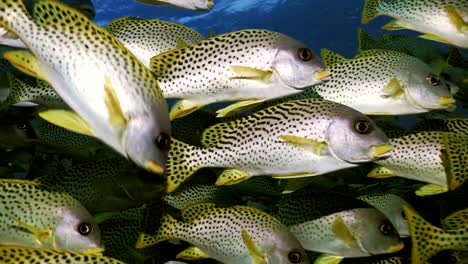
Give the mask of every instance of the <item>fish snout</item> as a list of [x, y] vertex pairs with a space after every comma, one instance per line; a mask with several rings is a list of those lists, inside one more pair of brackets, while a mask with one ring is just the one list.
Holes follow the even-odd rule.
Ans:
[[384, 144], [382, 145], [376, 146], [372, 146], [371, 148], [371, 152], [372, 158], [376, 158], [380, 159], [387, 158], [390, 156], [390, 153], [393, 148], [390, 144]]

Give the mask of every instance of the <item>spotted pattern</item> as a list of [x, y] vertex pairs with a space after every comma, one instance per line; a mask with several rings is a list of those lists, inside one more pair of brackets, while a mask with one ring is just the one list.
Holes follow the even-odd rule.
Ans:
[[447, 13], [447, 7], [452, 7], [463, 19], [466, 23], [468, 20], [468, 2], [464, 0], [441, 0], [437, 1], [429, 0], [405, 1], [405, 0], [392, 1], [366, 0], [363, 11], [362, 22], [365, 23], [380, 15], [390, 16], [396, 20], [402, 27], [429, 34], [434, 35], [446, 40], [452, 44], [462, 47], [468, 47], [468, 32], [459, 30], [456, 27], [451, 21]]
[[460, 210], [453, 213], [441, 221], [444, 228], [449, 229], [459, 229], [468, 226], [468, 208], [466, 209]]
[[443, 132], [432, 131], [434, 132], [422, 132], [391, 139], [390, 140], [393, 149], [390, 157], [384, 160], [375, 161], [375, 163], [389, 169], [398, 176], [435, 184], [443, 186], [447, 186], [447, 175], [444, 167], [442, 163], [441, 155], [445, 149], [442, 139], [443, 135]]
[[112, 34], [133, 53], [136, 57], [142, 61], [145, 66], [149, 66], [150, 59], [155, 56], [163, 52], [177, 48], [177, 41], [182, 41], [187, 44], [190, 45], [196, 44], [204, 39], [202, 35], [194, 30], [182, 25], [160, 20], [152, 19], [144, 19], [129, 17], [123, 17], [112, 20], [105, 28]]
[[454, 133], [445, 133], [443, 139], [444, 146], [445, 148], [445, 152], [443, 158], [445, 168], [447, 173], [448, 181], [448, 185], [450, 190], [454, 190], [464, 184], [468, 178], [468, 136], [464, 136]]
[[[0, 182], [0, 240], [1, 244], [12, 244], [40, 248], [52, 248], [56, 246], [52, 241], [48, 239], [41, 245], [36, 240], [34, 235], [19, 227], [15, 219], [20, 220], [28, 224], [45, 231], [50, 230], [54, 232], [53, 235], [56, 242], [61, 243], [64, 235], [76, 232], [78, 227], [70, 225], [57, 233], [55, 229], [62, 223], [64, 217], [71, 212], [80, 215], [82, 218], [81, 222], [91, 222], [92, 217], [80, 203], [68, 194], [55, 188], [49, 187], [36, 182], [17, 180], [12, 180], [2, 179]], [[75, 250], [80, 250], [91, 247], [91, 244], [75, 245], [71, 244], [62, 249]], [[98, 244], [100, 243], [100, 235], [98, 241], [93, 241]], [[98, 229], [92, 232], [99, 233]], [[93, 228], [97, 228], [96, 224]]]
[[[238, 206], [223, 208], [217, 207], [211, 204], [198, 204], [190, 207], [184, 210], [184, 219], [190, 219], [190, 222], [179, 222], [171, 217], [164, 217], [157, 235], [152, 237], [146, 237], [144, 244], [148, 246], [163, 240], [171, 238], [176, 238], [184, 240], [199, 248], [208, 256], [224, 263], [250, 263], [251, 260], [243, 241], [241, 233], [243, 229], [249, 234], [258, 248], [270, 256], [268, 258], [272, 257], [280, 251], [281, 259], [276, 259], [277, 263], [290, 263], [287, 257], [288, 251], [295, 250], [302, 254], [303, 258], [302, 263], [306, 263], [307, 259], [304, 251], [297, 240], [291, 234], [286, 227], [275, 218], [267, 214], [256, 209], [244, 206]], [[274, 252], [269, 252], [265, 249], [272, 247], [274, 242], [276, 245]]]
[[408, 222], [412, 241], [412, 263], [423, 263], [440, 251], [448, 249], [463, 250], [468, 250], [468, 226], [454, 230], [444, 230], [434, 226], [421, 217], [421, 216], [411, 209], [405, 209], [405, 212], [408, 218]]
[[83, 254], [78, 252], [55, 250], [50, 250], [38, 249], [23, 247], [18, 247], [2, 246], [0, 249], [0, 263], [19, 263], [23, 264], [30, 263], [44, 263], [67, 264], [73, 263], [76, 264], [124, 264], [126, 263], [111, 258], [100, 256]]
[[162, 197], [162, 200], [173, 207], [181, 210], [191, 205], [199, 203], [222, 203], [226, 200], [229, 200], [231, 194], [227, 188], [221, 186], [207, 185], [195, 185], [185, 184], [179, 188], [175, 191], [167, 194]]
[[171, 122], [172, 130], [172, 136], [177, 139], [188, 144], [196, 146], [202, 146], [201, 141], [201, 137], [203, 132], [206, 128], [221, 121], [214, 114], [201, 110], [190, 114], [181, 118], [176, 119]]
[[[168, 191], [172, 191], [201, 167], [223, 167], [237, 169], [245, 172], [252, 176], [259, 175], [272, 175], [302, 173], [308, 172], [318, 174], [326, 173], [335, 170], [355, 166], [337, 159], [329, 153], [324, 155], [317, 155], [310, 151], [289, 144], [278, 138], [282, 135], [293, 135], [315, 140], [321, 142], [327, 142], [327, 129], [335, 119], [369, 120], [365, 116], [345, 106], [318, 99], [303, 99], [280, 104], [232, 121], [220, 123], [210, 127], [203, 133], [202, 141], [206, 148], [191, 146], [177, 140], [173, 140], [167, 163], [166, 174], [168, 181]], [[375, 135], [369, 134], [373, 141]]]
[[415, 131], [441, 131], [458, 133], [468, 135], [468, 118], [451, 118], [449, 119], [426, 119], [418, 122], [412, 130]]

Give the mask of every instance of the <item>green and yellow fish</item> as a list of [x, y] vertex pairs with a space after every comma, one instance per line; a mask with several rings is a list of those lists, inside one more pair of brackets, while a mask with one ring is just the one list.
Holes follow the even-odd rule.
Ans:
[[193, 245], [186, 250], [178, 254], [177, 258], [196, 260], [197, 259], [212, 258], [225, 263], [237, 263], [241, 264], [260, 263], [284, 264], [293, 263], [309, 263], [308, 257], [300, 243], [280, 221], [270, 215], [256, 209], [244, 206], [236, 206], [224, 208], [217, 207], [213, 204], [199, 204], [187, 208], [182, 211], [183, 221], [179, 221], [167, 214], [161, 219], [161, 227], [156, 235], [141, 234], [135, 247], [142, 248], [173, 238], [184, 240]]
[[153, 19], [144, 19], [129, 17], [121, 17], [110, 22], [105, 28], [111, 33], [135, 55], [145, 66], [149, 67], [151, 58], [159, 54], [176, 48], [180, 48], [198, 43], [205, 39], [202, 35], [196, 31], [182, 25], [165, 21]]
[[253, 176], [270, 175], [276, 178], [293, 178], [314, 176], [346, 168], [358, 166], [358, 164], [388, 157], [391, 147], [385, 134], [367, 117], [353, 109], [340, 104], [320, 99], [303, 99], [288, 102], [267, 108], [247, 116], [214, 125], [203, 131], [202, 142], [205, 147], [198, 147], [189, 145], [174, 139], [167, 163], [166, 175], [168, 180], [168, 192], [174, 191], [177, 187], [199, 169], [205, 167], [219, 167], [228, 168], [218, 178], [217, 185], [231, 185], [247, 179]]
[[171, 132], [167, 104], [152, 73], [127, 49], [107, 31], [94, 24], [85, 16], [74, 9], [56, 1], [40, 0], [34, 3], [32, 15], [28, 13], [22, 1], [8, 0], [0, 4], [0, 24], [18, 36], [28, 47], [30, 51], [16, 51], [6, 52], [3, 56], [16, 66], [33, 76], [48, 82], [63, 100], [74, 112], [66, 110], [52, 110], [41, 112], [40, 116], [53, 123], [71, 130], [97, 137], [123, 156], [128, 158], [140, 166], [157, 174], [163, 173], [170, 144], [170, 136]]
[[171, 110], [171, 120], [184, 116], [208, 104], [225, 101], [239, 101], [218, 111], [218, 116], [224, 116], [263, 101], [288, 95], [298, 93], [306, 87], [315, 85], [324, 81], [329, 74], [317, 56], [304, 44], [288, 36], [279, 33], [266, 30], [254, 29], [256, 30], [242, 30], [221, 35], [205, 40], [193, 45], [161, 53], [151, 59], [150, 67], [155, 74], [165, 97], [181, 99]]
[[454, 45], [468, 49], [468, 2], [465, 0], [415, 0], [411, 1], [401, 0], [388, 1], [380, 0], [365, 0], [362, 16], [362, 23], [367, 23], [376, 17], [384, 15], [395, 18], [382, 28], [392, 30], [409, 29], [425, 33], [420, 37]]
[[101, 236], [99, 228], [94, 219], [84, 207], [75, 199], [68, 194], [55, 188], [44, 185], [36, 182], [24, 180], [15, 180], [1, 179], [0, 184], [0, 245], [12, 245], [33, 247], [38, 248], [71, 250], [98, 253], [102, 251]]

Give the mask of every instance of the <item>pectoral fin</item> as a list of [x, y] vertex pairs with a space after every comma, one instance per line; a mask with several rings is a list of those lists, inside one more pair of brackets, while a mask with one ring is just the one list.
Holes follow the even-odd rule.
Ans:
[[188, 100], [180, 100], [173, 105], [170, 111], [170, 119], [171, 121], [182, 117], [188, 115], [193, 112], [194, 112], [199, 109], [204, 105], [202, 104]]
[[39, 113], [38, 115], [42, 118], [53, 124], [64, 128], [72, 131], [78, 133], [90, 136], [93, 136], [93, 131], [89, 124], [85, 121], [76, 113], [69, 110], [57, 109], [52, 110], [47, 110]]
[[451, 6], [447, 6], [446, 9], [447, 15], [451, 23], [456, 27], [459, 32], [464, 32], [468, 31], [468, 25], [464, 20], [463, 18], [455, 8]]
[[253, 100], [248, 100], [240, 101], [236, 103], [230, 105], [224, 108], [220, 109], [216, 111], [217, 115], [218, 118], [230, 116], [237, 113], [247, 110], [251, 108], [255, 105], [259, 103], [264, 101], [265, 100], [257, 99], [251, 99]]
[[253, 240], [246, 230], [242, 229], [242, 237], [244, 244], [246, 247], [255, 264], [264, 264], [268, 263], [268, 260], [266, 255], [260, 250], [258, 248]]
[[215, 184], [215, 185], [219, 186], [220, 185], [233, 185], [248, 179], [253, 176], [248, 173], [240, 170], [232, 169], [225, 169], [218, 178]]
[[346, 246], [351, 247], [353, 243], [355, 243], [356, 238], [355, 237], [348, 228], [345, 223], [343, 219], [340, 215], [338, 215], [335, 220], [332, 226], [332, 230], [334, 233]]
[[3, 57], [11, 63], [14, 67], [28, 75], [42, 80], [47, 81], [41, 70], [36, 57], [28, 50], [15, 50], [11, 51], [8, 51], [4, 53]]
[[119, 101], [118, 96], [113, 86], [109, 77], [105, 75], [105, 81], [104, 86], [105, 92], [105, 96], [104, 100], [108, 111], [110, 125], [114, 127], [121, 128], [126, 127], [127, 121], [124, 114]]
[[326, 155], [328, 152], [328, 145], [326, 142], [322, 142], [307, 138], [291, 135], [282, 135], [278, 137], [287, 143], [299, 148], [303, 148], [312, 152], [317, 155]]
[[21, 228], [25, 229], [26, 230], [35, 236], [36, 240], [42, 245], [47, 240], [48, 240], [52, 241], [55, 246], [55, 243], [54, 238], [52, 230], [43, 230], [36, 227], [28, 224], [20, 220], [15, 218], [15, 220]]
[[388, 84], [385, 87], [383, 91], [383, 96], [386, 97], [391, 97], [395, 99], [402, 95], [404, 92], [404, 91], [399, 82], [396, 78], [392, 78]]
[[382, 166], [376, 166], [372, 171], [368, 173], [367, 177], [371, 178], [375, 178], [380, 179], [392, 177], [396, 176], [398, 175], [389, 169]]
[[429, 184], [422, 186], [422, 187], [415, 191], [415, 194], [419, 196], [423, 196], [434, 195], [443, 193], [448, 192], [448, 187], [434, 184]]
[[383, 26], [382, 29], [391, 30], [401, 30], [406, 28], [406, 25], [400, 21], [396, 20], [393, 20]]
[[254, 68], [243, 66], [239, 66], [231, 65], [230, 67], [231, 71], [235, 74], [232, 78], [231, 76], [230, 79], [240, 79], [255, 80], [260, 81], [266, 84], [270, 83], [271, 79], [272, 73], [271, 71], [266, 71]]
[[301, 178], [314, 176], [318, 173], [310, 172], [304, 172], [302, 173], [298, 173], [284, 174], [272, 175], [272, 178], [277, 179], [290, 179]]
[[435, 41], [447, 44], [451, 44], [449, 43], [451, 42], [439, 36], [434, 35], [430, 34], [425, 34], [418, 36], [421, 38]]
[[339, 256], [330, 255], [326, 254], [321, 254], [314, 262], [314, 264], [337, 264], [341, 262], [344, 258], [345, 257]]
[[209, 256], [207, 255], [202, 251], [198, 248], [194, 246], [192, 246], [188, 248], [176, 255], [176, 258], [180, 259], [191, 260], [199, 260], [209, 258]]

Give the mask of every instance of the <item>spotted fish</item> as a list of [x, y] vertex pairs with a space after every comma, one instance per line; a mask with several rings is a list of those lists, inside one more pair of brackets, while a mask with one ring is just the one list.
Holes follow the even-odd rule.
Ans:
[[152, 58], [149, 66], [157, 76], [161, 88], [165, 97], [182, 99], [171, 110], [171, 120], [188, 114], [207, 104], [224, 101], [240, 101], [218, 111], [218, 116], [224, 116], [259, 102], [300, 92], [303, 88], [321, 83], [329, 75], [319, 58], [308, 48], [302, 43], [283, 34], [266, 30], [242, 30], [217, 36], [187, 47], [164, 52]]
[[366, 24], [375, 17], [384, 15], [395, 18], [382, 28], [391, 30], [410, 29], [424, 33], [421, 37], [466, 48], [468, 48], [468, 2], [465, 0], [439, 0], [435, 1], [427, 0], [408, 1], [404, 0], [389, 1], [377, 0], [366, 0], [364, 6], [362, 14], [362, 23]]
[[64, 192], [54, 188], [31, 181], [21, 180], [12, 180], [2, 179], [0, 182], [0, 244], [5, 245], [18, 245], [39, 248], [59, 249], [80, 251], [99, 252], [99, 248], [102, 247], [100, 231], [94, 219], [84, 207], [76, 200]]
[[138, 2], [150, 5], [162, 6], [166, 6], [197, 11], [208, 11], [212, 9], [215, 3], [211, 0], [135, 0]]
[[429, 184], [416, 192], [420, 195], [429, 195], [456, 189], [464, 183], [468, 174], [466, 170], [466, 153], [468, 141], [468, 137], [456, 133], [433, 131], [411, 134], [396, 138], [390, 139], [391, 145], [394, 147], [389, 158], [384, 160], [374, 161], [378, 166], [369, 173], [367, 177], [381, 178], [397, 176], [429, 183]]
[[297, 239], [289, 232], [288, 228], [275, 218], [263, 212], [253, 208], [244, 206], [237, 206], [222, 208], [217, 207], [213, 204], [199, 204], [187, 208], [182, 211], [183, 223], [166, 214], [161, 221], [161, 227], [155, 236], [141, 234], [136, 244], [136, 248], [143, 248], [173, 238], [183, 239], [194, 246], [178, 254], [177, 258], [194, 259], [212, 258], [225, 263], [279, 263], [283, 264], [292, 263], [309, 263], [306, 253]]
[[68, 106], [77, 113], [65, 110], [52, 110], [43, 112], [39, 115], [49, 121], [74, 131], [97, 137], [125, 157], [130, 159], [140, 166], [157, 174], [163, 174], [168, 150], [170, 145], [170, 126], [167, 105], [152, 73], [127, 49], [108, 32], [94, 24], [86, 17], [74, 9], [56, 1], [40, 0], [34, 4], [32, 18], [27, 11], [22, 1], [8, 0], [0, 4], [0, 24], [20, 37], [33, 54], [26, 51], [12, 51], [3, 55], [13, 64], [40, 79], [47, 81]]
[[102, 256], [98, 256], [94, 254], [85, 254], [77, 252], [60, 250], [49, 250], [15, 246], [0, 246], [0, 263], [43, 263], [66, 264], [88, 264], [92, 263], [99, 264], [125, 264], [125, 263], [112, 258]]
[[257, 175], [271, 175], [276, 178], [294, 178], [318, 175], [346, 168], [358, 166], [357, 164], [387, 157], [391, 148], [385, 135], [368, 117], [346, 106], [319, 99], [303, 99], [280, 104], [234, 120], [213, 125], [204, 131], [202, 141], [205, 147], [194, 147], [174, 139], [167, 164], [168, 192], [175, 190], [178, 186], [200, 168], [207, 167], [224, 167], [228, 169], [223, 172], [218, 179], [217, 184], [222, 185], [234, 184]]
[[144, 19], [129, 17], [121, 17], [110, 22], [105, 28], [111, 33], [123, 44], [145, 65], [149, 67], [151, 58], [159, 54], [173, 49], [195, 44], [205, 39], [202, 35], [194, 30], [179, 24], [153, 19]]
[[396, 229], [401, 237], [405, 237], [409, 236], [409, 232], [406, 217], [403, 210], [404, 207], [413, 208], [410, 204], [400, 197], [396, 195], [387, 193], [389, 194], [379, 194], [381, 195], [374, 194], [364, 195], [356, 197], [356, 198], [369, 204], [376, 208], [380, 211], [390, 220], [392, 224]]
[[314, 192], [307, 189], [302, 189], [291, 194], [283, 195], [274, 207], [276, 211], [275, 216], [290, 229], [293, 234], [297, 237], [306, 250], [325, 253], [331, 258], [340, 259], [350, 257], [360, 257], [395, 252], [404, 248], [397, 232], [391, 223], [380, 211], [366, 203], [351, 197], [337, 193], [323, 192]]
[[416, 124], [411, 130], [415, 132], [430, 131], [439, 131], [459, 133], [461, 134], [468, 135], [468, 118], [451, 118], [441, 119], [429, 118], [421, 121]]
[[405, 214], [407, 215], [412, 245], [411, 264], [422, 264], [442, 250], [449, 249], [467, 251], [468, 249], [468, 225], [456, 225], [448, 230], [442, 229], [435, 226], [428, 222], [415, 211], [413, 209], [405, 208]]

